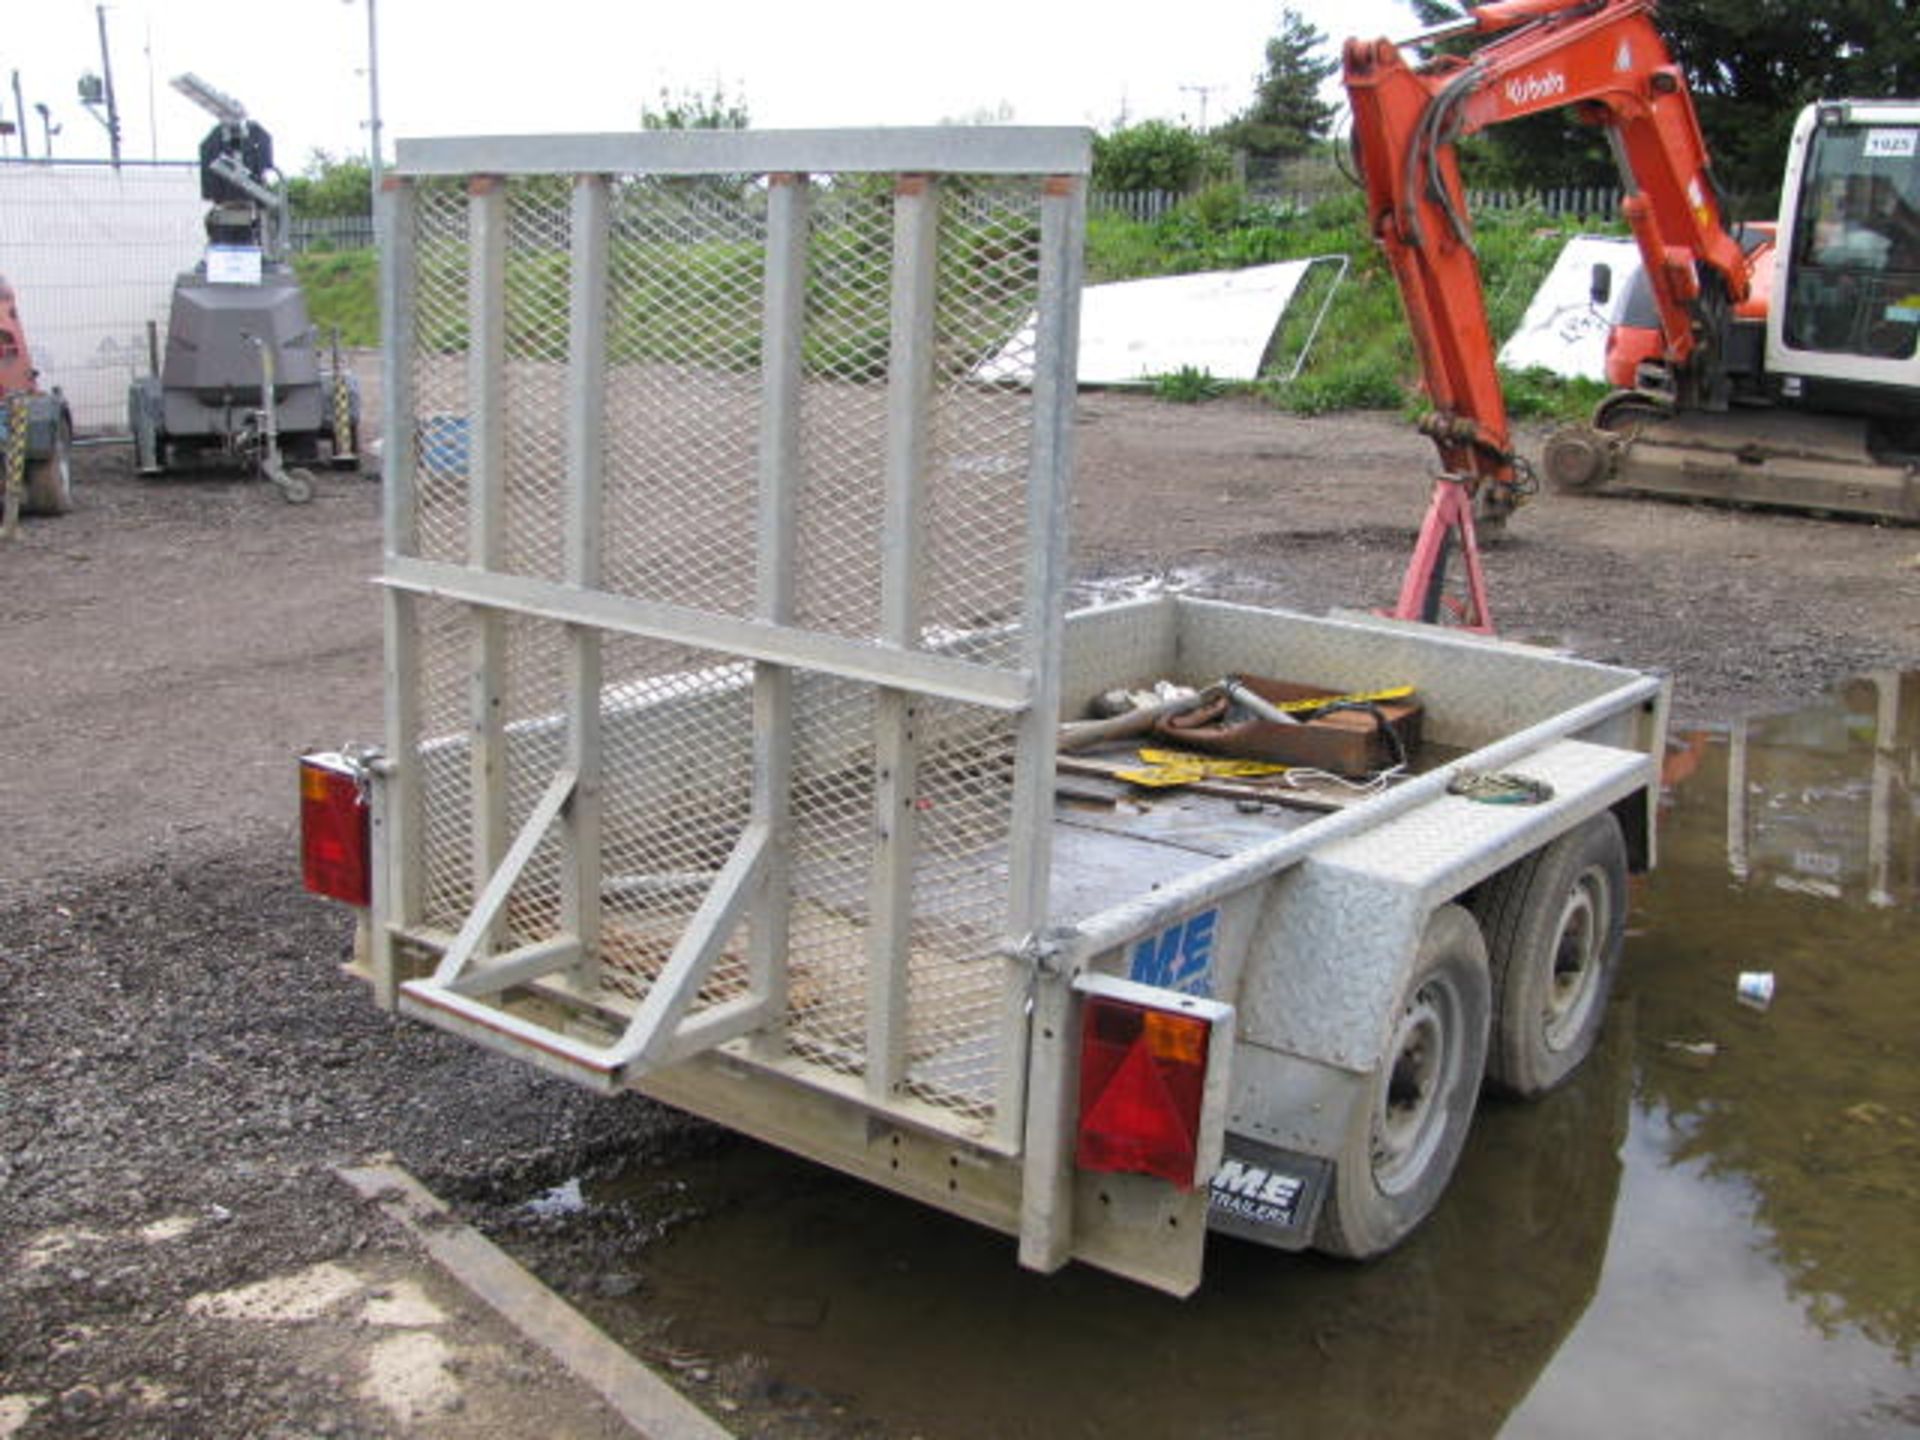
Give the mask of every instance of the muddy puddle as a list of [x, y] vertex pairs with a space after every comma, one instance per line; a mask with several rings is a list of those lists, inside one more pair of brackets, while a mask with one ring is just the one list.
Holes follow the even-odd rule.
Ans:
[[[1421, 1235], [1387, 1259], [1361, 1268], [1212, 1239], [1204, 1290], [1182, 1304], [1078, 1268], [1047, 1279], [1018, 1270], [1012, 1242], [752, 1144], [728, 1144], [695, 1165], [586, 1188], [586, 1203], [687, 1218], [631, 1258], [646, 1282], [635, 1299], [594, 1305], [594, 1316], [643, 1347], [714, 1361], [755, 1356], [764, 1394], [807, 1397], [810, 1435], [826, 1403], [847, 1432], [926, 1437], [1027, 1436], [1864, 1436], [1920, 1433], [1920, 1065], [1920, 675], [1870, 677], [1796, 713], [1676, 737], [1658, 874], [1637, 892], [1627, 963], [1603, 1047], [1575, 1084], [1535, 1105], [1486, 1103], [1448, 1202]], [[1743, 971], [1773, 976], [1770, 1006], [1743, 1005], [1735, 990]]]

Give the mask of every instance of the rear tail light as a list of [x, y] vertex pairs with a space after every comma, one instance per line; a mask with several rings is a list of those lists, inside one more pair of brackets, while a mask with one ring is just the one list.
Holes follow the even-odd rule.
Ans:
[[315, 894], [363, 907], [371, 903], [370, 810], [366, 772], [360, 764], [338, 753], [314, 753], [300, 758], [301, 855], [304, 887]]
[[1207, 1017], [1090, 993], [1083, 999], [1080, 1071], [1080, 1100], [1076, 1163], [1083, 1170], [1148, 1174], [1190, 1190], [1198, 1181], [1202, 1120], [1213, 1026]]

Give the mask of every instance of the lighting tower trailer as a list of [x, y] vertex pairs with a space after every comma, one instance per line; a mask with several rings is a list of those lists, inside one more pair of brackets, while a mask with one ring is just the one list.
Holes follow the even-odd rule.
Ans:
[[129, 415], [139, 474], [157, 477], [192, 467], [211, 453], [252, 465], [296, 504], [313, 497], [313, 476], [302, 466], [320, 459], [323, 443], [334, 467], [348, 468], [358, 460], [359, 393], [335, 346], [323, 361], [299, 283], [284, 258], [287, 203], [273, 166], [272, 137], [238, 102], [190, 74], [175, 78], [173, 86], [218, 119], [200, 146], [201, 192], [211, 205], [206, 221], [208, 245], [202, 261], [175, 281], [164, 358], [156, 373], [136, 380], [129, 393]]

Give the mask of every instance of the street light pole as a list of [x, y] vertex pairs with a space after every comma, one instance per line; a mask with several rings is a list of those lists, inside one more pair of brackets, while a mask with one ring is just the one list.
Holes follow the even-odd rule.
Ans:
[[381, 187], [383, 171], [378, 75], [377, 0], [365, 0], [368, 24], [367, 52], [368, 57], [370, 162], [371, 184], [376, 195]]
[[102, 63], [102, 75], [112, 164], [117, 171], [121, 161], [121, 130], [112, 74], [104, 3], [96, 6]]

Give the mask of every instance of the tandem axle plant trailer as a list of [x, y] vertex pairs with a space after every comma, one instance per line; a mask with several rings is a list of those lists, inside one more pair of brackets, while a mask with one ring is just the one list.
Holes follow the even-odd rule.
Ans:
[[[363, 906], [359, 968], [379, 1003], [607, 1093], [631, 1088], [1017, 1237], [1022, 1263], [1045, 1271], [1078, 1259], [1178, 1294], [1198, 1286], [1209, 1228], [1362, 1257], [1395, 1245], [1433, 1208], [1453, 1171], [1485, 1075], [1526, 1094], [1555, 1084], [1592, 1045], [1621, 941], [1627, 869], [1648, 865], [1666, 702], [1661, 680], [1490, 640], [1380, 620], [1317, 619], [1171, 595], [1065, 616], [1065, 538], [1088, 135], [1068, 129], [630, 135], [404, 143], [382, 204], [389, 437], [386, 529], [387, 734], [381, 749], [307, 757], [301, 773], [307, 883]], [[1199, 787], [1104, 804], [1059, 764], [1059, 729], [1106, 691], [1167, 680], [1204, 687], [1227, 675], [1288, 676], [1336, 693], [1414, 686], [1426, 732], [1409, 771], [1312, 809]], [[1034, 317], [1031, 389], [981, 383], [977, 367]], [[1493, 804], [1453, 790], [1463, 773], [1514, 772], [1535, 804]]]

